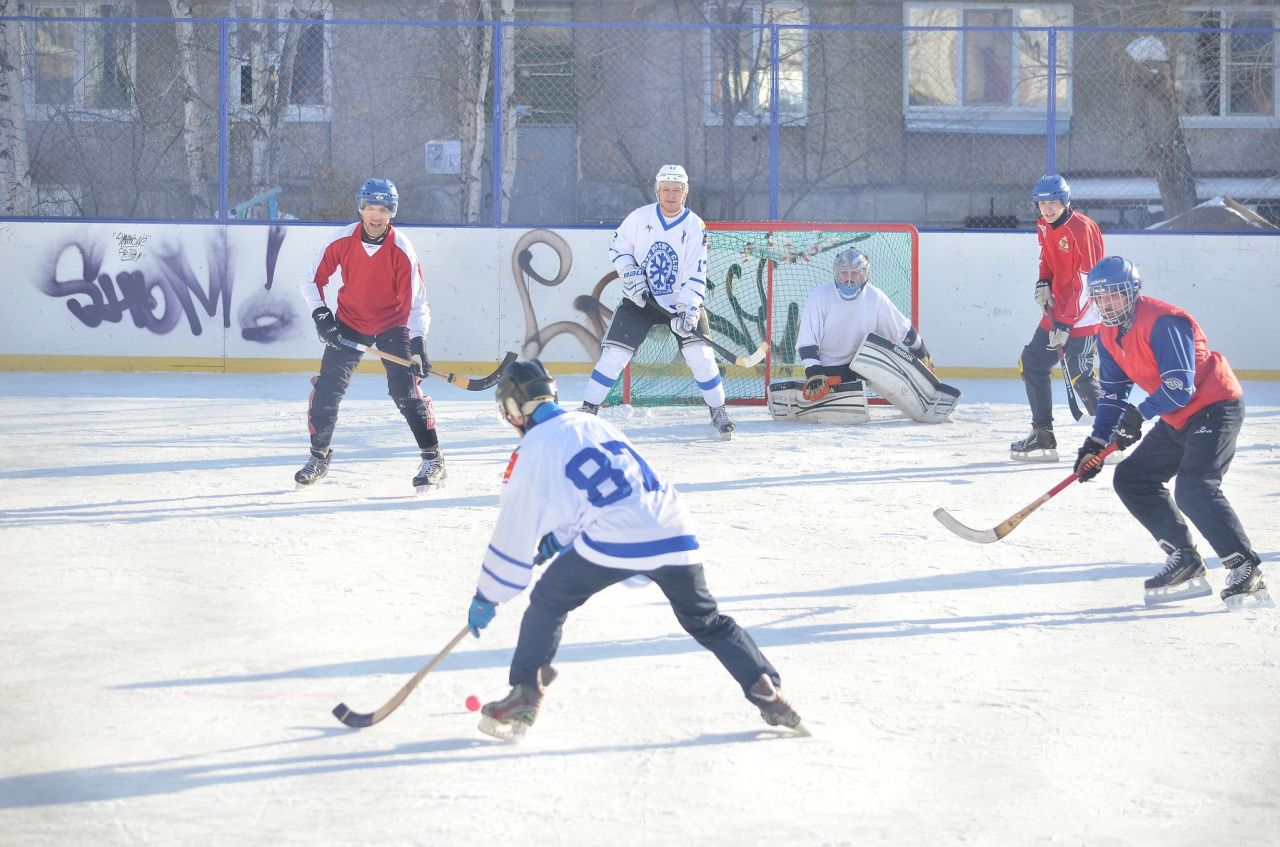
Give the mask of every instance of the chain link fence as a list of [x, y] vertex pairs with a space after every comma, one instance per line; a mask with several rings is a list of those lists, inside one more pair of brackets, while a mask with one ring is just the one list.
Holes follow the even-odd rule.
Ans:
[[330, 223], [354, 218], [354, 190], [367, 176], [389, 176], [401, 190], [399, 222], [417, 224], [610, 225], [652, 197], [653, 174], [663, 163], [680, 162], [691, 172], [691, 206], [709, 220], [902, 222], [933, 229], [1023, 228], [1034, 220], [1029, 187], [1045, 171], [1067, 174], [1077, 206], [1111, 229], [1139, 229], [1174, 218], [1215, 197], [1234, 212], [1225, 228], [1251, 229], [1280, 221], [1280, 133], [1275, 12], [1176, 11], [1161, 18], [1162, 27], [1080, 25], [1068, 7], [906, 3], [896, 20], [852, 24], [830, 4], [750, 2], [708, 4], [698, 23], [470, 22], [336, 19], [333, 3], [256, 0], [229, 4], [233, 17], [125, 18], [131, 4], [34, 4], [29, 15], [0, 17], [0, 149], [4, 215], [16, 218], [219, 220], [281, 218]]

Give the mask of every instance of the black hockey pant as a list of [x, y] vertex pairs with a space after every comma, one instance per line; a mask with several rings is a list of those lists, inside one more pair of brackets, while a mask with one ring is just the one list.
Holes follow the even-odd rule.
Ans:
[[[1183, 515], [1190, 520], [1220, 558], [1237, 552], [1251, 555], [1250, 542], [1239, 520], [1219, 486], [1233, 459], [1237, 437], [1244, 417], [1243, 399], [1213, 403], [1192, 416], [1180, 431], [1159, 420], [1126, 458], [1115, 467], [1113, 486], [1125, 506], [1153, 537], [1180, 548], [1193, 547], [1193, 540]], [[1175, 477], [1173, 496], [1163, 483]]]
[[730, 617], [719, 612], [716, 601], [707, 588], [702, 565], [670, 566], [641, 572], [603, 567], [587, 562], [571, 546], [553, 560], [534, 587], [521, 624], [518, 642], [509, 673], [509, 684], [536, 684], [538, 667], [551, 663], [557, 652], [568, 613], [584, 604], [591, 596], [637, 573], [650, 577], [666, 596], [681, 626], [700, 644], [712, 652], [738, 683], [746, 697], [749, 688], [764, 674], [770, 676], [776, 686], [782, 685], [779, 674], [763, 655], [750, 635]]
[[[1053, 366], [1058, 364], [1058, 351], [1047, 349], [1048, 331], [1038, 326], [1030, 342], [1023, 349], [1019, 363], [1021, 377], [1024, 383], [1032, 415], [1032, 425], [1036, 428], [1053, 429], [1053, 398], [1050, 372]], [[1097, 336], [1069, 337], [1064, 350], [1064, 361], [1068, 376], [1086, 414], [1095, 415], [1099, 391], [1099, 384], [1095, 371], [1097, 359]]]
[[[308, 424], [312, 449], [323, 451], [329, 447], [336, 423], [339, 405], [349, 385], [352, 374], [362, 357], [362, 351], [347, 347], [336, 348], [325, 346], [319, 374], [312, 379], [313, 389], [308, 408]], [[388, 392], [408, 424], [420, 449], [434, 448], [438, 445], [431, 399], [422, 394], [418, 379], [404, 366], [381, 359], [386, 372]], [[396, 327], [374, 336], [364, 335], [340, 324], [343, 336], [407, 360], [409, 333], [407, 327]]]

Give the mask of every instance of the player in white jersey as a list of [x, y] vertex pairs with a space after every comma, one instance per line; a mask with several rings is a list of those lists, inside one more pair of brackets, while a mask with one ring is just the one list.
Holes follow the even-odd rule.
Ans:
[[658, 202], [633, 210], [616, 230], [610, 249], [610, 258], [624, 286], [624, 296], [603, 339], [601, 354], [591, 374], [580, 410], [594, 415], [652, 327], [668, 322], [682, 353], [711, 412], [712, 425], [723, 439], [731, 438], [735, 427], [727, 412], [723, 382], [711, 347], [691, 333], [696, 329], [705, 336], [710, 329], [702, 306], [706, 288], [706, 235], [703, 220], [686, 207], [689, 179], [682, 165], [664, 165], [654, 178]]
[[869, 334], [874, 333], [892, 342], [900, 342], [932, 372], [932, 361], [923, 341], [912, 324], [882, 291], [870, 283], [870, 259], [858, 249], [849, 248], [836, 255], [833, 267], [834, 281], [822, 284], [813, 290], [806, 301], [797, 337], [796, 348], [805, 370], [804, 400], [818, 400], [839, 383], [863, 379], [851, 367], [850, 363]]
[[479, 729], [500, 738], [518, 737], [533, 724], [545, 689], [557, 673], [551, 667], [568, 613], [605, 588], [640, 574], [649, 578], [664, 592], [681, 626], [718, 658], [768, 724], [804, 731], [799, 716], [779, 693], [780, 677], [745, 630], [719, 609], [704, 580], [701, 551], [690, 514], [683, 507], [674, 487], [662, 481], [618, 428], [595, 416], [566, 411], [558, 405], [556, 383], [538, 360], [512, 362], [504, 371], [495, 390], [500, 415], [523, 435], [504, 473], [497, 524], [486, 552], [467, 621], [475, 637], [494, 617], [497, 604], [514, 598], [530, 584], [534, 567], [550, 562], [532, 591], [509, 672], [509, 696], [484, 705]]

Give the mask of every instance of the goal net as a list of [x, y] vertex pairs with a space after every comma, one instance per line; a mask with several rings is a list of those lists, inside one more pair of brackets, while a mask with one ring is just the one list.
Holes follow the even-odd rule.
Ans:
[[[833, 257], [848, 246], [863, 251], [871, 261], [871, 279], [918, 328], [918, 233], [912, 225], [899, 224], [739, 223], [708, 223], [707, 291], [704, 303], [713, 340], [746, 357], [765, 339], [771, 347], [763, 363], [749, 369], [720, 361], [728, 402], [738, 404], [764, 404], [766, 386], [773, 381], [803, 378], [803, 369], [795, 350], [800, 318], [808, 294], [819, 285], [833, 279]], [[698, 404], [703, 401], [668, 326], [655, 326], [608, 397], [605, 403], [644, 406]]]

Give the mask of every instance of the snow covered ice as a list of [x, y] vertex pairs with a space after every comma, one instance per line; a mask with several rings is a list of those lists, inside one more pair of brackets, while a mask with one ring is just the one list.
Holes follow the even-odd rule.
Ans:
[[[1007, 445], [1028, 427], [1020, 381], [953, 381], [966, 393], [951, 425], [923, 426], [881, 407], [864, 427], [776, 425], [762, 408], [735, 408], [736, 438], [719, 442], [702, 407], [602, 411], [626, 429], [654, 468], [678, 486], [699, 521], [711, 590], [763, 647], [813, 738], [766, 727], [722, 667], [680, 630], [655, 586], [610, 588], [570, 617], [556, 664], [560, 673], [523, 745], [502, 744], [479, 733], [465, 698], [499, 699], [526, 598], [504, 605], [479, 641], [468, 637], [386, 721], [365, 730], [345, 729], [329, 713], [340, 700], [362, 712], [378, 708], [462, 627], [515, 433], [498, 421], [490, 392], [471, 394], [431, 381], [450, 487], [424, 499], [410, 485], [419, 456], [378, 375], [357, 375], [342, 408], [328, 479], [296, 493], [292, 475], [308, 459], [305, 414], [309, 375], [0, 374], [0, 691], [0, 842], [9, 845], [128, 844], [801, 844], [1275, 844], [1280, 827], [1280, 613], [1226, 610], [1216, 597], [1226, 574], [1202, 542], [1214, 596], [1145, 609], [1142, 584], [1165, 557], [1110, 491], [1111, 470], [1052, 499], [997, 545], [967, 544], [931, 518], [940, 505], [970, 526], [992, 527], [1063, 479], [1085, 430], [1057, 406], [1061, 463], [1031, 466], [1009, 462]], [[1280, 383], [1246, 383], [1247, 418], [1225, 489], [1249, 530], [1269, 581], [1280, 586]], [[585, 378], [561, 379], [564, 405], [577, 408]]]

